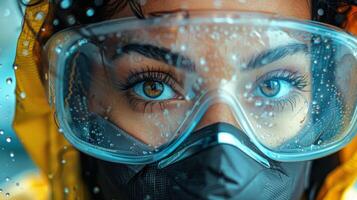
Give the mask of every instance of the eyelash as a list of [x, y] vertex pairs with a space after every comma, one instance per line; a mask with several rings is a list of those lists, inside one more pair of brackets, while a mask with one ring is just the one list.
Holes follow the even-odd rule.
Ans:
[[131, 104], [135, 110], [139, 105], [143, 105], [143, 111], [147, 110], [148, 106], [152, 110], [154, 106], [158, 104], [161, 110], [164, 110], [166, 106], [166, 101], [151, 101], [145, 100], [137, 96], [132, 90], [135, 85], [143, 81], [153, 81], [162, 82], [170, 86], [173, 90], [177, 92], [177, 87], [178, 81], [174, 77], [172, 73], [166, 70], [160, 68], [158, 69], [153, 67], [147, 66], [146, 68], [138, 70], [133, 70], [130, 72], [128, 77], [124, 84], [120, 84], [119, 88], [126, 93], [130, 106]]
[[[148, 66], [146, 68], [138, 70], [134, 70], [130, 72], [128, 77], [125, 83], [118, 83], [118, 88], [126, 93], [130, 104], [136, 109], [139, 105], [143, 105], [144, 112], [148, 106], [152, 109], [157, 103], [162, 111], [165, 107], [166, 101], [152, 101], [144, 100], [139, 97], [135, 94], [131, 90], [135, 85], [143, 81], [159, 81], [169, 85], [172, 89], [176, 91], [178, 81], [174, 77], [172, 73], [166, 70], [159, 68], [159, 69]], [[304, 91], [304, 88], [308, 85], [307, 76], [305, 75], [300, 75], [299, 72], [292, 72], [288, 70], [277, 70], [268, 73], [257, 79], [256, 83], [254, 88], [257, 88], [263, 82], [268, 80], [277, 79], [285, 81], [292, 84], [292, 86], [301, 91]], [[272, 104], [280, 110], [283, 110], [286, 106], [290, 104], [292, 111], [296, 105], [297, 99], [301, 95], [296, 92], [287, 98], [272, 100], [275, 104]]]
[[[256, 85], [254, 88], [257, 89], [262, 82], [266, 81], [276, 79], [285, 81], [291, 84], [292, 84], [292, 86], [300, 91], [304, 91], [305, 92], [304, 88], [309, 85], [308, 84], [308, 79], [307, 75], [301, 75], [299, 72], [295, 71], [294, 72], [287, 70], [283, 69], [285, 70], [276, 70], [268, 73], [259, 78], [257, 78]], [[272, 100], [274, 103], [273, 105], [280, 110], [284, 110], [285, 107], [290, 104], [292, 110], [294, 110], [295, 106], [296, 106], [297, 98], [302, 96], [297, 92], [295, 92], [287, 98]]]
[[276, 79], [278, 79], [286, 81], [290, 83], [298, 89], [302, 91], [308, 84], [307, 77], [308, 76], [299, 74], [299, 72], [295, 71], [294, 72], [285, 69], [281, 70], [276, 70], [268, 73], [259, 78], [258, 78], [256, 82], [259, 84], [262, 82], [269, 80]]

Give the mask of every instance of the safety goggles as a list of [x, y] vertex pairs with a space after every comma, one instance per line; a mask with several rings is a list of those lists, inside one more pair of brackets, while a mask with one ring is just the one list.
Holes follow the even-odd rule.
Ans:
[[[285, 19], [263, 14], [214, 11], [212, 12], [194, 12], [184, 15], [178, 14], [144, 20], [130, 19], [121, 19], [73, 28], [58, 33], [50, 39], [45, 48], [46, 57], [48, 62], [48, 83], [50, 103], [55, 106], [57, 120], [66, 138], [79, 150], [101, 159], [128, 164], [144, 164], [158, 161], [173, 152], [197, 127], [213, 106], [224, 106], [229, 112], [230, 123], [240, 128], [258, 150], [271, 159], [278, 161], [301, 161], [315, 159], [337, 151], [351, 141], [356, 132], [357, 39], [342, 31], [316, 22]], [[217, 118], [227, 116], [227, 112], [215, 112]], [[223, 136], [221, 139], [231, 141], [236, 139]], [[239, 145], [246, 147], [244, 142], [238, 140]]]

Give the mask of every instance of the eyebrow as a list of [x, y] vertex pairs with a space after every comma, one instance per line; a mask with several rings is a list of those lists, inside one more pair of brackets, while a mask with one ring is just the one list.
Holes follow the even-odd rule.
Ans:
[[245, 70], [251, 70], [260, 68], [272, 63], [285, 57], [291, 55], [295, 54], [299, 52], [302, 52], [307, 54], [309, 50], [307, 45], [306, 44], [298, 43], [292, 43], [294, 44], [289, 44], [284, 46], [280, 46], [275, 48], [266, 50], [251, 58], [246, 67]]
[[[174, 52], [169, 49], [162, 47], [160, 47], [149, 44], [130, 43], [120, 48], [121, 53], [126, 53], [135, 52], [140, 54], [148, 58], [163, 62], [171, 66], [188, 71], [195, 71], [195, 65], [193, 61], [187, 57], [178, 53]], [[119, 57], [123, 54], [116, 56], [117, 59]]]
[[[120, 48], [121, 53], [126, 53], [135, 52], [140, 54], [148, 58], [163, 62], [167, 64], [189, 72], [195, 71], [195, 65], [193, 61], [187, 57], [178, 53], [174, 52], [169, 49], [163, 47], [155, 46], [150, 44], [130, 43]], [[280, 46], [273, 49], [269, 49], [262, 52], [250, 59], [245, 69], [243, 70], [252, 70], [260, 68], [272, 63], [285, 57], [291, 55], [301, 52], [308, 53], [308, 47], [306, 44], [298, 43], [294, 43], [283, 46]], [[123, 54], [118, 54], [116, 58], [120, 57]]]

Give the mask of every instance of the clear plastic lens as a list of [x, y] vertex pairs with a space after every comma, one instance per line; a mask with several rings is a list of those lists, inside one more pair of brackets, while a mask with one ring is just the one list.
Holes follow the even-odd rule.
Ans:
[[[316, 152], [342, 141], [355, 125], [354, 115], [356, 104], [356, 94], [354, 88], [357, 82], [356, 73], [357, 65], [356, 56], [350, 41], [346, 40], [347, 35], [322, 27], [318, 29], [312, 25], [296, 22], [273, 20], [268, 23], [262, 23], [257, 19], [255, 24], [250, 21], [246, 23], [244, 18], [234, 19], [210, 20], [197, 18], [190, 20], [165, 23], [143, 24], [144, 28], [123, 23], [103, 24], [70, 32], [74, 35], [70, 39], [62, 38], [48, 47], [50, 58], [55, 59], [52, 73], [58, 113], [71, 138], [75, 138], [97, 147], [104, 152], [110, 152], [124, 159], [118, 161], [131, 162], [128, 157], [155, 155], [164, 152], [179, 139], [188, 135], [202, 119], [213, 104], [227, 104], [234, 119], [228, 122], [234, 124], [242, 124], [241, 128], [262, 151], [277, 159], [282, 154], [293, 157], [309, 152]], [[225, 115], [217, 112], [217, 116]]]

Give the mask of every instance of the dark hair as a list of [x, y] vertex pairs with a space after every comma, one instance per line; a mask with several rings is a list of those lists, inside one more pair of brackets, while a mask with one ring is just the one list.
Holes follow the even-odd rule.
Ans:
[[[112, 17], [116, 13], [120, 12], [127, 7], [129, 7], [135, 16], [141, 19], [145, 19], [140, 3], [143, 0], [30, 0], [17, 0], [19, 11], [22, 12], [22, 6], [30, 7], [31, 6], [35, 6], [45, 1], [49, 1], [50, 3], [49, 14], [45, 25], [50, 26], [51, 31], [38, 34], [32, 30], [30, 23], [25, 19], [24, 22], [28, 24], [31, 32], [35, 35], [40, 44], [44, 44], [51, 35], [56, 32], [72, 26], [87, 24], [103, 21]], [[348, 14], [352, 5], [357, 5], [357, 0], [306, 0], [310, 2], [312, 19], [313, 20], [343, 28]], [[87, 12], [92, 8], [93, 12], [90, 16]], [[69, 2], [69, 4], [64, 6], [63, 2]]]
[[[129, 6], [134, 14], [139, 18], [144, 18], [144, 16], [140, 4], [140, 0], [93, 0], [89, 1], [77, 0], [71, 0], [71, 5], [65, 9], [61, 5], [62, 0], [55, 0], [51, 5], [51, 9], [53, 12], [53, 18], [55, 23], [55, 27], [54, 31], [62, 30], [63, 29], [76, 24], [86, 24], [105, 20], [109, 18], [126, 7]], [[330, 24], [342, 28], [346, 19], [346, 15], [350, 9], [351, 5], [357, 5], [357, 0], [310, 0], [311, 6], [312, 20], [314, 20]], [[95, 13], [91, 16], [87, 16], [88, 9], [94, 9]]]
[[[70, 0], [71, 4], [67, 7], [62, 4], [63, 0], [46, 0], [51, 1], [50, 6], [50, 15], [48, 18], [48, 24], [52, 25], [54, 33], [69, 27], [81, 24], [89, 24], [105, 20], [111, 18], [116, 13], [127, 7], [131, 9], [135, 16], [141, 19], [145, 18], [139, 0]], [[357, 5], [357, 0], [309, 0], [311, 8], [311, 12], [312, 20], [314, 20], [330, 24], [339, 27], [343, 27], [348, 13], [352, 5]], [[99, 177], [97, 173], [99, 170], [98, 165], [99, 161], [91, 157], [81, 153], [82, 174], [84, 182], [87, 184], [88, 188], [93, 188], [97, 186], [98, 178]], [[329, 166], [328, 171], [326, 166], [324, 166], [325, 171], [321, 172], [320, 167], [314, 167], [318, 170], [313, 170], [311, 180], [312, 186], [309, 192], [309, 196], [314, 196], [316, 191], [319, 187], [327, 173], [334, 167]], [[332, 76], [335, 73], [327, 73], [331, 76], [317, 77], [314, 79], [318, 82], [327, 79], [334, 80]], [[43, 1], [44, 0], [33, 0], [26, 6], [34, 6]], [[90, 15], [87, 13], [91, 8], [95, 11]], [[323, 46], [317, 47], [313, 48], [317, 51], [321, 50]], [[100, 194], [92, 194], [96, 200]], [[42, 38], [40, 43], [44, 43], [47, 38]], [[328, 165], [332, 165], [330, 160], [326, 160]], [[327, 102], [327, 96], [321, 102]], [[316, 70], [322, 71], [317, 66]], [[336, 103], [331, 105], [341, 106]], [[86, 72], [82, 72], [81, 75], [86, 74]], [[21, 3], [24, 0], [17, 0]], [[329, 113], [329, 108], [325, 110]], [[320, 93], [315, 92], [317, 96]], [[85, 61], [81, 63], [85, 65]], [[334, 70], [333, 66], [330, 70]], [[88, 171], [93, 172], [87, 174]], [[331, 127], [324, 127], [326, 129]], [[325, 136], [329, 137], [330, 135]]]

